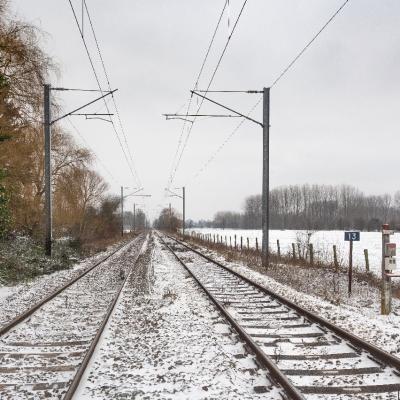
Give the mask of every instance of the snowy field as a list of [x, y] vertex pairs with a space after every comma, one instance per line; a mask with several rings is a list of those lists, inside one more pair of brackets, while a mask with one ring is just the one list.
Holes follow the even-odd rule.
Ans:
[[[337, 245], [338, 257], [339, 262], [348, 265], [349, 242], [344, 242], [344, 231], [308, 231], [312, 233], [310, 242], [313, 243], [316, 258], [333, 261], [333, 245]], [[381, 266], [381, 232], [361, 232], [361, 237], [359, 242], [353, 242], [353, 264], [360, 270], [364, 272], [365, 268], [364, 249], [368, 249], [370, 270], [379, 275]], [[236, 235], [238, 246], [240, 243], [240, 237], [243, 237], [243, 245], [246, 246], [248, 237], [251, 248], [256, 246], [256, 237], [260, 246], [261, 242], [261, 230], [246, 230], [224, 229], [197, 228], [195, 229], [187, 229], [188, 232], [192, 231], [207, 234], [222, 235], [224, 241], [226, 236], [229, 245], [229, 237], [234, 244], [234, 235]], [[279, 240], [282, 254], [288, 253], [292, 248], [292, 243], [296, 243], [298, 238], [305, 242], [307, 235], [307, 231], [301, 230], [270, 230], [270, 247], [274, 253], [277, 251], [277, 240]], [[391, 238], [391, 242], [393, 242], [400, 246], [400, 233], [395, 233]]]

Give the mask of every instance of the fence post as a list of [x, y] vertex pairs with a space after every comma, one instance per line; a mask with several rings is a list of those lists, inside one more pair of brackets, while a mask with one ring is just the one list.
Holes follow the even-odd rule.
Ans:
[[258, 238], [257, 237], [255, 238], [256, 244], [256, 250], [258, 253]]
[[313, 266], [314, 262], [313, 244], [311, 242], [309, 245], [309, 251], [310, 261], [310, 265]]
[[234, 245], [236, 251], [237, 249], [237, 237], [235, 233], [234, 238]]
[[366, 272], [369, 273], [370, 271], [369, 262], [368, 249], [364, 249], [365, 264], [366, 268]]
[[334, 259], [334, 263], [335, 271], [337, 272], [339, 268], [337, 256], [337, 250], [336, 245], [333, 245], [333, 251]]
[[296, 258], [295, 243], [292, 243], [292, 248], [293, 256], [293, 260], [297, 259]]
[[279, 239], [277, 239], [277, 252], [279, 260], [281, 258], [281, 254], [280, 243]]
[[232, 249], [232, 240], [230, 239], [232, 239], [230, 235], [229, 237], [230, 249]]
[[298, 255], [298, 257], [299, 261], [302, 257], [301, 252], [301, 248], [300, 243], [297, 243]]
[[240, 246], [242, 252], [243, 249], [243, 238], [241, 235], [240, 240]]

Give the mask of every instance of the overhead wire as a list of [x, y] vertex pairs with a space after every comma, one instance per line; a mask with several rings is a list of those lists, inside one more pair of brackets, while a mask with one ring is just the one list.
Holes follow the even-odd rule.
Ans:
[[[237, 18], [230, 34], [225, 44], [225, 45], [212, 74], [206, 89], [205, 91], [206, 95], [210, 87], [221, 64], [223, 58], [225, 54], [234, 32], [242, 15], [244, 9], [246, 5], [248, 0], [245, 0], [243, 3]], [[183, 154], [185, 150], [193, 128], [193, 124], [191, 124], [187, 134], [179, 157], [171, 178], [170, 181], [169, 186], [172, 185], [174, 179], [177, 171], [179, 167]], [[196, 114], [198, 114], [201, 108], [204, 101], [203, 97], [197, 109]], [[196, 115], [193, 120], [196, 121]]]
[[322, 27], [313, 37], [302, 49], [294, 58], [289, 64], [278, 76], [273, 82], [270, 87], [271, 88], [275, 86], [292, 67], [318, 37], [335, 18], [349, 2], [351, 0], [345, 0], [345, 1], [335, 12]]
[[[335, 18], [343, 9], [349, 2], [351, 0], [346, 0], [332, 15], [317, 33], [306, 44], [301, 50], [293, 59], [283, 70], [277, 77], [270, 86], [270, 88], [274, 87], [294, 65], [311, 45], [320, 35]], [[186, 184], [187, 185], [194, 180], [205, 171], [218, 154], [229, 141], [235, 134], [247, 119], [243, 118], [228, 136], [224, 140], [217, 148], [202, 166]], [[262, 101], [262, 96], [254, 105], [250, 110], [246, 116], [250, 116], [252, 113]]]
[[[195, 83], [194, 88], [197, 89], [199, 82], [212, 47], [223, 16], [229, 0], [226, 0], [222, 9], [219, 16], [216, 26], [214, 30], [208, 47], [196, 79]], [[183, 123], [176, 150], [172, 161], [171, 170], [167, 185], [168, 187], [172, 184], [174, 168], [178, 156], [186, 126], [188, 121], [185, 119]], [[188, 115], [190, 110], [193, 98], [193, 94], [191, 94], [187, 107], [186, 112], [186, 116]]]
[[[120, 115], [115, 96], [111, 94], [112, 99], [121, 131], [123, 135], [125, 143], [131, 163], [140, 187], [141, 185], [140, 179], [136, 169], [134, 159], [128, 143], [127, 138], [123, 124]], [[86, 11], [91, 29], [95, 42], [98, 53], [103, 69], [106, 79], [109, 90], [110, 91], [112, 90], [109, 78], [105, 64], [104, 59], [102, 55], [97, 37], [89, 10], [87, 5], [86, 0], [82, 0]]]
[[[87, 44], [82, 30], [79, 23], [76, 13], [71, 0], [68, 0], [77, 26], [83, 43], [94, 75], [96, 81], [98, 86], [101, 93], [105, 93], [101, 86], [99, 78]], [[114, 122], [111, 117], [110, 117], [113, 130], [117, 138], [120, 147], [123, 153], [128, 166], [130, 170], [132, 176], [135, 181], [140, 185], [140, 181], [135, 174], [131, 164], [129, 160], [123, 145], [121, 139], [115, 126]], [[104, 99], [104, 103], [108, 113], [111, 114], [109, 107]]]
[[[188, 186], [193, 180], [197, 179], [199, 175], [201, 175], [214, 160], [218, 154], [225, 146], [231, 139], [236, 133], [247, 119], [246, 118], [242, 118], [241, 120], [236, 126], [233, 130], [233, 131], [228, 134], [223, 141], [216, 149], [212, 154], [202, 166], [193, 176], [192, 178], [185, 183], [185, 186]], [[250, 116], [252, 113], [260, 103], [262, 99], [262, 97], [261, 97], [254, 106], [250, 109], [246, 115], [246, 117]]]
[[103, 161], [99, 156], [93, 149], [89, 144], [82, 134], [75, 125], [72, 121], [70, 117], [67, 117], [67, 120], [73, 129], [77, 134], [81, 140], [88, 149], [91, 152], [98, 162], [113, 181], [117, 184], [119, 184], [119, 183], [112, 173], [110, 171]]

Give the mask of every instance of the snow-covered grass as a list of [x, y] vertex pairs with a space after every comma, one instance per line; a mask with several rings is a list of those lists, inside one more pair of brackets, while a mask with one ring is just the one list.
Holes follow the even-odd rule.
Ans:
[[[340, 264], [348, 265], [349, 242], [344, 242], [344, 231], [316, 231], [294, 230], [270, 230], [269, 236], [270, 247], [273, 252], [277, 252], [277, 240], [279, 240], [282, 254], [286, 254], [292, 251], [292, 243], [296, 243], [299, 238], [304, 241], [308, 233], [312, 233], [310, 240], [314, 247], [315, 257], [326, 262], [333, 262], [333, 245], [337, 246], [338, 255]], [[364, 249], [368, 249], [370, 268], [371, 272], [379, 275], [381, 270], [381, 232], [361, 232], [361, 240], [358, 242], [353, 242], [353, 263], [360, 271], [365, 271], [365, 266]], [[250, 246], [255, 248], [256, 237], [260, 246], [262, 235], [261, 230], [212, 229], [210, 228], [196, 228], [194, 229], [187, 229], [188, 234], [191, 231], [205, 234], [218, 235], [222, 236], [224, 241], [227, 236], [228, 245], [230, 237], [233, 244], [235, 234], [239, 245], [241, 236], [243, 239], [243, 244], [247, 246], [247, 238], [249, 238]], [[390, 240], [400, 246], [400, 233], [395, 233]]]
[[71, 268], [78, 258], [78, 254], [77, 250], [70, 246], [68, 240], [62, 240], [54, 242], [53, 250], [53, 254], [51, 259], [44, 255], [43, 245], [28, 237], [16, 237], [12, 239], [0, 241], [0, 285], [12, 285], [18, 282], [30, 280], [38, 276], [52, 273], [58, 271]]

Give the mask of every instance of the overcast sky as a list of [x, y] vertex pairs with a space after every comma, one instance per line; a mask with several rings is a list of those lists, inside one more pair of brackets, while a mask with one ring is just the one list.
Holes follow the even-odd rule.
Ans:
[[[392, 193], [400, 188], [399, 180], [400, 50], [400, 2], [396, 0], [351, 0], [336, 18], [271, 92], [271, 186], [312, 183], [354, 185], [368, 194]], [[180, 199], [164, 198], [164, 189], [167, 184], [182, 128], [183, 121], [166, 121], [160, 114], [178, 111], [188, 100], [225, 0], [87, 0], [112, 87], [119, 89], [116, 96], [126, 135], [140, 180], [151, 199], [135, 198], [152, 216], [170, 201], [180, 210]], [[260, 89], [269, 86], [300, 50], [339, 7], [344, 0], [248, 0], [211, 89]], [[238, 118], [222, 119], [198, 119], [194, 125], [171, 187], [187, 186], [187, 218], [211, 218], [217, 210], [240, 210], [245, 196], [261, 192], [262, 129], [251, 122], [244, 123], [202, 173], [197, 173], [239, 122]], [[44, 46], [60, 67], [60, 77], [52, 77], [52, 85], [76, 88], [96, 88], [96, 83], [69, 4], [68, 0], [11, 0], [13, 13], [45, 30]], [[135, 183], [111, 125], [101, 121], [85, 121], [84, 117], [74, 117], [73, 122], [115, 179], [98, 162], [95, 167], [110, 184], [110, 192], [119, 194], [120, 186], [135, 187]], [[230, 0], [230, 7], [225, 14], [198, 87], [204, 90], [244, 0]], [[216, 94], [208, 95], [245, 113], [258, 101], [259, 94]], [[84, 32], [104, 89], [106, 84], [86, 17], [84, 21]], [[87, 94], [63, 94], [61, 100], [66, 111], [89, 99]], [[203, 104], [202, 113], [225, 113], [215, 106]], [[262, 120], [262, 109], [258, 106], [252, 115], [255, 119]], [[81, 140], [65, 120], [64, 125], [81, 144]], [[80, 0], [73, 0], [80, 19]], [[134, 200], [130, 197], [125, 207], [130, 209]]]

